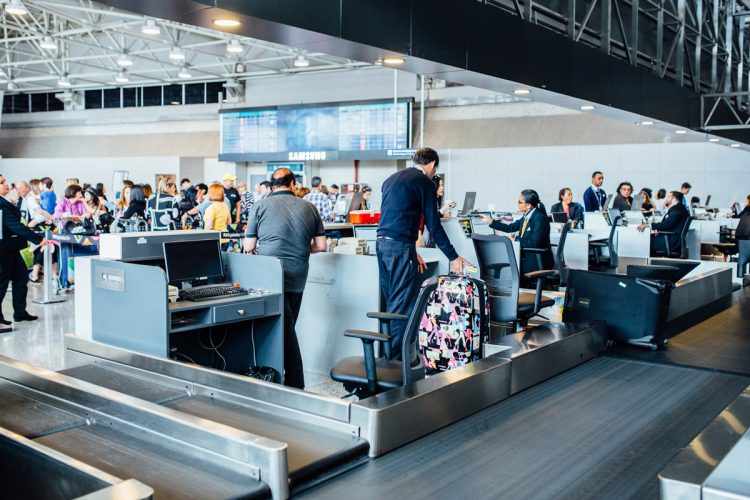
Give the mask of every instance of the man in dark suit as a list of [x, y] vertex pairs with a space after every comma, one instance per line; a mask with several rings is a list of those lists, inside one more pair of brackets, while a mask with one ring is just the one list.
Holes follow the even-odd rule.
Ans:
[[[523, 217], [509, 224], [504, 223], [486, 218], [492, 229], [507, 233], [518, 233], [518, 239], [521, 250], [521, 258], [520, 269], [522, 276], [530, 272], [545, 269], [552, 269], [554, 265], [550, 242], [550, 228], [548, 216], [540, 204], [538, 192], [528, 189], [521, 192], [518, 201], [519, 210], [523, 213]], [[531, 251], [528, 249], [538, 249], [542, 252]], [[525, 286], [530, 283], [526, 282]]]
[[583, 197], [585, 212], [594, 212], [598, 211], [603, 212], [606, 208], [606, 202], [607, 196], [605, 191], [600, 187], [603, 185], [604, 179], [603, 173], [599, 171], [595, 171], [592, 175], [592, 183], [590, 187], [585, 190]]
[[[21, 213], [19, 209], [5, 198], [11, 190], [6, 178], [0, 175], [0, 211], [2, 211], [2, 239], [0, 239], [0, 302], [5, 296], [9, 283], [13, 282], [12, 295], [15, 321], [30, 321], [38, 319], [27, 312], [26, 307], [28, 272], [20, 253], [30, 242], [38, 244], [43, 240], [42, 236], [29, 230], [21, 221]], [[0, 325], [8, 325], [12, 323], [5, 320], [0, 311]]]
[[[666, 198], [666, 204], [667, 212], [662, 221], [651, 225], [652, 234], [651, 239], [651, 254], [654, 255], [658, 253], [669, 255], [675, 253], [679, 253], [681, 249], [681, 233], [686, 222], [690, 216], [688, 209], [683, 205], [683, 194], [678, 191], [671, 191]], [[665, 248], [664, 235], [660, 235], [659, 232], [669, 232], [667, 239], [669, 248]], [[644, 223], [637, 228], [642, 232], [647, 226]]]

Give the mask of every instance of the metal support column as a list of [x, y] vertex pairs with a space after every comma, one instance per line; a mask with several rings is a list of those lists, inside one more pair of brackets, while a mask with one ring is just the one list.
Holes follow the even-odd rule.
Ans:
[[680, 86], [684, 86], [685, 42], [686, 5], [686, 0], [677, 0], [677, 9], [679, 25], [676, 35], [675, 71], [677, 81]]
[[712, 0], [712, 20], [713, 42], [711, 50], [711, 87], [713, 91], [718, 91], [718, 50], [719, 28], [719, 0]]
[[695, 41], [693, 73], [693, 78], [694, 90], [699, 93], [701, 89], [702, 72], [701, 67], [702, 39], [703, 35], [703, 0], [695, 0], [696, 11], [695, 12], [696, 25], [697, 31]]
[[612, 0], [600, 0], [600, 13], [601, 17], [600, 36], [600, 47], [603, 52], [607, 54], [610, 54], [611, 40]]
[[420, 148], [424, 147], [425, 121], [425, 79], [424, 75], [420, 75], [420, 138], [419, 142]]
[[639, 8], [639, 0], [631, 0], [631, 35], [630, 39], [631, 51], [630, 61], [632, 65], [637, 66], [638, 62], [638, 55], [639, 25], [639, 19], [640, 15]]
[[724, 16], [725, 14], [725, 42], [726, 56], [724, 78], [724, 92], [732, 92], [732, 80], [733, 40], [734, 16], [735, 0], [726, 0]]
[[46, 229], [44, 235], [45, 239], [41, 248], [43, 252], [44, 277], [43, 280], [43, 297], [34, 299], [33, 302], [39, 304], [48, 304], [57, 303], [65, 301], [65, 297], [60, 295], [57, 281], [53, 276], [52, 266], [53, 266], [52, 252], [55, 247], [51, 244], [52, 240], [52, 233], [50, 229]]
[[576, 0], [567, 0], [567, 36], [571, 39], [575, 39], [576, 35]]
[[654, 72], [661, 76], [662, 70], [662, 66], [664, 63], [663, 59], [664, 25], [664, 0], [658, 0], [657, 22], [656, 33], [656, 51], [654, 68]]

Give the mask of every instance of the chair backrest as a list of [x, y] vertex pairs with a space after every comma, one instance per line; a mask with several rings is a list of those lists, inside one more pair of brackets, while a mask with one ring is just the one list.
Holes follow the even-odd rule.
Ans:
[[403, 337], [401, 349], [403, 362], [401, 363], [402, 371], [402, 382], [404, 386], [408, 385], [425, 377], [425, 369], [420, 356], [416, 356], [418, 362], [414, 363], [409, 361], [413, 359], [416, 352], [416, 337], [419, 331], [421, 319], [426, 309], [429, 297], [437, 289], [437, 280], [433, 278], [424, 282], [418, 296], [415, 304], [409, 317]]
[[472, 238], [477, 258], [481, 278], [487, 285], [490, 298], [490, 308], [491, 320], [495, 322], [513, 322], [517, 320], [517, 313], [520, 283], [520, 274], [513, 247], [513, 243], [507, 236], [473, 234]]
[[572, 221], [569, 221], [563, 225], [557, 248], [556, 254], [557, 268], [560, 271], [566, 267], [565, 259], [564, 254], [564, 249], [567, 238], [567, 236], [572, 224]]
[[612, 223], [609, 236], [607, 242], [610, 255], [610, 267], [617, 267], [618, 263], [618, 257], [617, 248], [615, 244], [615, 236], [619, 223], [622, 219], [622, 215], [620, 215], [619, 210], [612, 220]]
[[687, 241], [687, 237], [693, 218], [689, 216], [686, 220], [681, 230], [680, 237], [680, 258], [687, 259], [689, 256]]

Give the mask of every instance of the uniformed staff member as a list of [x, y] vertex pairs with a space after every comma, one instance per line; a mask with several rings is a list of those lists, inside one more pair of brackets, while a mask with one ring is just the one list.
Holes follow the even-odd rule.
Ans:
[[[39, 319], [27, 312], [26, 307], [28, 272], [20, 253], [30, 243], [39, 244], [43, 240], [42, 236], [32, 231], [21, 222], [21, 213], [17, 206], [6, 199], [10, 191], [10, 187], [5, 177], [0, 174], [0, 211], [2, 211], [2, 239], [0, 239], [0, 304], [6, 294], [9, 283], [12, 282], [12, 298], [14, 313], [14, 321], [30, 321]], [[9, 325], [12, 323], [5, 320], [0, 309], [0, 324]]]
[[[421, 148], [413, 156], [414, 168], [408, 168], [391, 175], [382, 185], [381, 219], [377, 233], [376, 246], [379, 270], [380, 289], [387, 312], [410, 315], [420, 288], [419, 273], [425, 269], [425, 263], [415, 250], [421, 221], [423, 221], [435, 244], [449, 259], [451, 272], [461, 273], [465, 265], [471, 265], [463, 258], [458, 255], [441, 225], [441, 217], [439, 212], [435, 185], [432, 180], [436, 173], [439, 163], [439, 154], [431, 148]], [[393, 321], [391, 325], [390, 357], [398, 357], [401, 353], [400, 345], [406, 325], [406, 321]]]
[[[685, 224], [690, 216], [688, 209], [684, 206], [683, 199], [683, 193], [676, 191], [672, 191], [667, 194], [665, 205], [668, 210], [661, 222], [651, 224], [651, 230], [652, 234], [651, 239], [651, 254], [654, 255], [660, 253], [668, 256], [674, 254], [680, 254], [682, 242], [681, 233]], [[666, 232], [668, 248], [665, 247], [664, 235], [659, 235], [660, 232]], [[637, 228], [641, 231], [645, 230], [647, 224], [642, 224]]]

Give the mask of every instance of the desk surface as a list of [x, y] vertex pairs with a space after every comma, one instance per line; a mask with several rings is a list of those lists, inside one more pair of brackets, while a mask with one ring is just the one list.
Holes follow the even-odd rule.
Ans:
[[276, 297], [280, 295], [279, 293], [271, 292], [263, 292], [261, 293], [253, 293], [246, 295], [224, 297], [203, 301], [196, 302], [184, 300], [168, 303], [168, 311], [173, 312], [184, 311], [196, 309], [201, 309], [216, 306], [229, 305], [240, 302], [251, 300], [261, 300], [270, 297]]

